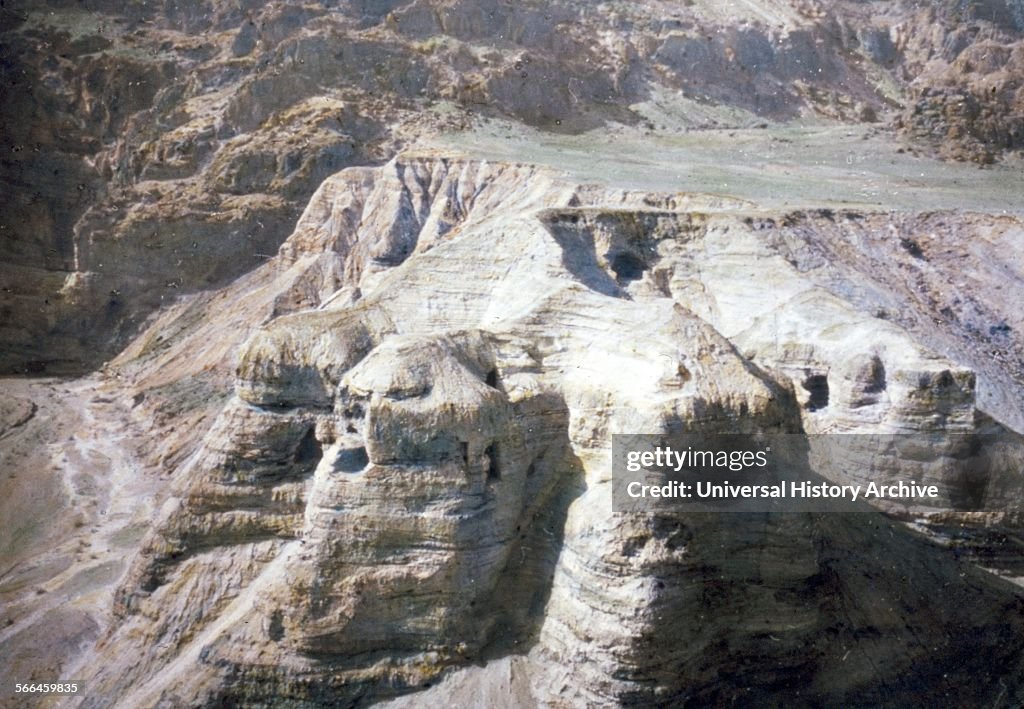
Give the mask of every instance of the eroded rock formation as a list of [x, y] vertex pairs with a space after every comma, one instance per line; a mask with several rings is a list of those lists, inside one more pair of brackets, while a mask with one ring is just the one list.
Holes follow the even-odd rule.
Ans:
[[1021, 8], [1009, 0], [963, 3], [862, 2], [636, 3], [592, 6], [569, 2], [504, 4], [500, 2], [262, 3], [210, 0], [167, 3], [54, 2], [9, 2], [0, 16], [4, 54], [3, 265], [1, 368], [10, 373], [82, 373], [112, 357], [138, 333], [147, 316], [181, 295], [228, 284], [275, 253], [321, 180], [345, 166], [382, 163], [421, 137], [476, 124], [482, 114], [559, 135], [624, 123], [669, 136], [687, 129], [732, 129], [812, 117], [855, 123], [896, 120], [903, 134], [928, 140], [947, 157], [990, 162], [1021, 147]]
[[[1013, 153], [1021, 148], [1021, 4], [1015, 0], [968, 2], [504, 3], [483, 1], [113, 3], [88, 0], [0, 6], [4, 88], [0, 276], [0, 369], [28, 374], [96, 372], [82, 379], [7, 382], [0, 414], [0, 655], [0, 682], [80, 676], [88, 689], [69, 706], [564, 706], [1022, 704], [1021, 528], [1024, 370], [1023, 234]], [[660, 505], [640, 514], [612, 507], [612, 434], [825, 433], [806, 455], [817, 474], [836, 482], [888, 481], [902, 474], [941, 489], [933, 504], [880, 504], [857, 515], [698, 514]], [[826, 444], [834, 434], [910, 435], [859, 465], [845, 465], [860, 449]], [[925, 158], [929, 150], [955, 160], [1006, 164], [981, 171]], [[499, 138], [511, 160], [484, 159]], [[580, 154], [601, 168], [581, 179]]]
[[[798, 691], [810, 701], [878, 702], [883, 697], [940, 696], [934, 677], [1015, 669], [1020, 594], [882, 516], [688, 514], [667, 508], [650, 514], [612, 512], [609, 437], [616, 432], [984, 432], [996, 425], [978, 412], [975, 374], [916, 343], [907, 330], [841, 293], [834, 265], [812, 256], [827, 240], [800, 241], [819, 220], [860, 233], [875, 215], [792, 215], [773, 219], [739, 202], [702, 209], [694, 196], [637, 194], [575, 185], [553, 172], [525, 166], [411, 155], [377, 169], [348, 169], [325, 181], [276, 259], [251, 276], [266, 290], [251, 306], [279, 314], [250, 336], [238, 355], [234, 394], [192, 458], [117, 593], [116, 620], [87, 668], [93, 693], [82, 705], [234, 702], [304, 706], [377, 700], [427, 688], [449, 703], [473, 686], [495, 688], [508, 671], [506, 701], [523, 705], [670, 703], [682, 701], [774, 701]], [[1024, 482], [1011, 472], [984, 505], [1000, 512], [984, 519], [947, 508], [913, 511], [909, 518], [1010, 528], [1016, 524]], [[948, 461], [921, 464], [925, 479], [971, 474]], [[999, 693], [973, 685], [957, 696], [980, 700]], [[878, 607], [885, 594], [899, 594], [901, 607]]]

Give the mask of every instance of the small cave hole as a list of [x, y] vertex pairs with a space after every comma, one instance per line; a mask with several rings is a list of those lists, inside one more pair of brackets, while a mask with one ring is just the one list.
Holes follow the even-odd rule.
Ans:
[[275, 610], [270, 617], [267, 632], [269, 639], [275, 642], [277, 642], [283, 639], [284, 635], [283, 617], [281, 611]]
[[360, 419], [364, 417], [365, 412], [362, 406], [358, 403], [355, 403], [345, 408], [343, 414], [346, 418], [353, 419]]
[[461, 456], [463, 460], [464, 464], [468, 465], [469, 459], [469, 446], [468, 442], [460, 442], [460, 448]]
[[980, 511], [984, 508], [989, 479], [988, 481], [987, 471], [970, 471], [952, 484], [950, 491], [950, 502], [953, 509], [960, 511]]
[[297, 446], [293, 455], [293, 462], [297, 464], [313, 464], [319, 461], [322, 456], [322, 447], [320, 442], [316, 439], [315, 432], [315, 427], [310, 427]]
[[610, 262], [610, 266], [616, 277], [620, 283], [624, 282], [633, 281], [641, 278], [645, 269], [645, 264], [639, 257], [627, 252], [623, 252], [615, 255]]
[[335, 469], [341, 472], [352, 473], [362, 471], [369, 463], [368, 455], [365, 447], [357, 447], [359, 448], [346, 449], [339, 451], [335, 464]]
[[811, 411], [816, 411], [827, 407], [829, 403], [829, 388], [827, 376], [819, 374], [808, 376], [802, 383], [802, 387], [810, 394], [805, 408]]
[[493, 388], [498, 389], [499, 380], [497, 368], [493, 368], [489, 371], [488, 371], [485, 377], [485, 382], [489, 387]]
[[865, 385], [864, 392], [868, 394], [880, 393], [885, 390], [887, 385], [886, 376], [886, 371], [883, 363], [879, 357], [875, 356], [870, 361], [869, 365], [865, 374]]
[[488, 458], [487, 481], [493, 481], [500, 480], [501, 476], [499, 454], [497, 443], [493, 443], [485, 449], [485, 454]]

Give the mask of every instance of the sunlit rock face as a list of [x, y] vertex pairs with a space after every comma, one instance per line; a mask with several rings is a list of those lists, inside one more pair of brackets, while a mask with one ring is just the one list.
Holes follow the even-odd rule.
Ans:
[[[817, 256], [833, 242], [805, 237], [823, 219], [848, 243], [876, 215], [768, 215], [719, 197], [632, 193], [576, 184], [549, 169], [432, 156], [407, 156], [379, 168], [346, 170], [324, 181], [279, 254], [244, 286], [259, 295], [238, 307], [270, 314], [237, 351], [234, 393], [176, 478], [176, 488], [116, 592], [116, 620], [85, 667], [94, 693], [81, 705], [227, 702], [303, 706], [383, 700], [456, 702], [474, 692], [496, 693], [519, 705], [616, 705], [780, 699], [798, 691], [816, 701], [881, 702], [879, 671], [888, 690], [909, 698], [933, 685], [913, 679], [939, 672], [955, 677], [1021, 662], [1006, 644], [989, 647], [981, 638], [1016, 636], [1019, 595], [879, 514], [844, 516], [695, 514], [663, 506], [646, 515], [612, 510], [610, 441], [612, 433], [895, 433], [980, 435], [1001, 428], [977, 410], [978, 380], [972, 368], [936, 354], [863, 292], [846, 291], [843, 279], [861, 261], [839, 253], [830, 263]], [[955, 490], [976, 489], [976, 450], [910, 451], [918, 480], [942, 484], [945, 502], [928, 508], [885, 508], [900, 517], [945, 525], [1016, 526], [1024, 485], [1008, 468], [969, 509], [955, 504]], [[844, 482], [884, 481], [901, 472], [891, 449]], [[819, 448], [809, 458], [820, 475], [843, 481], [842, 460]], [[863, 253], [898, 258], [901, 245], [879, 241]], [[885, 669], [867, 659], [869, 646], [887, 658]], [[880, 599], [895, 592], [906, 605], [895, 609]], [[906, 624], [928, 642], [907, 643]], [[199, 346], [202, 331], [181, 340]]]

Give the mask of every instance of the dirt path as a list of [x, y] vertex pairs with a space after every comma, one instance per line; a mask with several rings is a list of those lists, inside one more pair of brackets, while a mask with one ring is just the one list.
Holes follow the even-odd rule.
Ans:
[[72, 381], [46, 380], [4, 380], [0, 385], [7, 400], [21, 404], [9, 408], [16, 413], [31, 409], [32, 417], [16, 416], [20, 423], [6, 428], [0, 459], [0, 511], [4, 520], [0, 538], [0, 654], [6, 658], [0, 669], [0, 684], [30, 680], [49, 681], [71, 679], [75, 656], [90, 646], [110, 617], [113, 590], [151, 519], [164, 482], [151, 472], [147, 474], [134, 454], [144, 437], [134, 424], [127, 404], [111, 396], [103, 382], [92, 378]]

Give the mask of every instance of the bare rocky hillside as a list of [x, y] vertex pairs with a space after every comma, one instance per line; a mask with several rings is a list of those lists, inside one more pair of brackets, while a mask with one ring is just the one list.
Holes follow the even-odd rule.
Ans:
[[[1024, 701], [1024, 545], [1021, 534], [1024, 499], [1024, 173], [1024, 7], [1018, 2], [478, 2], [84, 2], [0, 7], [4, 99], [0, 263], [3, 388], [0, 429], [0, 684], [80, 678], [85, 691], [49, 705], [92, 707], [285, 706], [1015, 706]], [[876, 504], [856, 514], [701, 514], [670, 508], [628, 513], [612, 506], [613, 433], [901, 435], [911, 442], [851, 463], [822, 448], [807, 453], [816, 474], [836, 483], [882, 481], [906, 474], [941, 491], [931, 505]]]
[[806, 117], [870, 123], [952, 159], [992, 162], [1024, 142], [1021, 32], [1024, 12], [1018, 2], [665, 2], [609, 3], [402, 2], [306, 3], [228, 1], [23, 3], [13, 0], [0, 9], [3, 53], [3, 297], [4, 371], [81, 374], [117, 353], [156, 309], [181, 295], [221, 286], [260, 265], [283, 241], [321, 180], [346, 166], [382, 163], [419, 138], [471, 126], [483, 116], [500, 117], [559, 136], [623, 123], [669, 134], [690, 128], [747, 127]]

